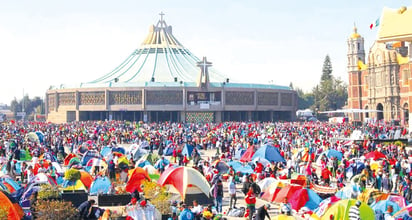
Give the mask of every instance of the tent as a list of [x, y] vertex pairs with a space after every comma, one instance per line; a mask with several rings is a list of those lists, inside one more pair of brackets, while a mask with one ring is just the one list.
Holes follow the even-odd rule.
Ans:
[[20, 152], [20, 160], [23, 161], [30, 161], [32, 160], [32, 156], [31, 156], [29, 151], [27, 150], [25, 150], [21, 149]]
[[253, 156], [255, 152], [255, 147], [253, 146], [249, 146], [241, 157], [240, 160], [242, 162], [247, 162], [251, 161]]
[[44, 134], [42, 132], [38, 131], [35, 132], [35, 133], [38, 137], [39, 142], [42, 143], [44, 142]]
[[77, 158], [77, 156], [75, 154], [71, 153], [67, 155], [64, 160], [64, 166], [69, 166], [69, 163], [72, 158]]
[[113, 147], [112, 150], [112, 152], [116, 152], [120, 153], [124, 155], [126, 154], [126, 150], [122, 147]]
[[107, 157], [112, 153], [112, 149], [108, 146], [103, 147], [100, 151], [100, 154], [104, 157], [106, 158]]
[[57, 185], [56, 181], [47, 174], [43, 173], [39, 173], [34, 176], [34, 178], [27, 184], [49, 184], [55, 186]]
[[286, 183], [282, 181], [276, 180], [278, 181], [273, 182], [267, 187], [265, 189], [261, 189], [263, 193], [261, 197], [263, 199], [267, 201], [272, 202], [275, 198], [278, 193], [281, 189], [281, 187], [287, 186], [286, 185]]
[[81, 177], [80, 178], [81, 181], [87, 189], [89, 189], [93, 181], [93, 177], [87, 172], [83, 170], [80, 170]]
[[20, 184], [17, 183], [14, 179], [9, 176], [3, 175], [5, 176], [0, 177], [0, 184], [1, 184], [8, 188], [10, 193], [12, 193], [20, 189], [21, 188]]
[[346, 177], [349, 178], [349, 179], [358, 174], [360, 174], [365, 167], [365, 164], [359, 161], [354, 162], [356, 163], [349, 164], [351, 165], [347, 168], [346, 169]]
[[221, 160], [217, 160], [213, 162], [212, 165], [213, 166], [220, 172], [218, 173], [227, 173], [229, 169], [229, 165], [225, 162]]
[[[309, 199], [307, 192], [306, 194], [302, 193], [301, 196], [304, 197], [297, 200], [293, 200], [291, 199], [295, 197], [291, 197], [299, 190], [302, 189], [302, 185], [290, 184], [282, 188], [276, 195], [274, 200], [272, 201], [277, 202], [283, 202], [284, 198], [287, 197], [289, 202], [293, 209], [299, 211], [299, 208], [303, 206]], [[302, 200], [300, 199], [304, 199], [306, 201], [301, 206]]]
[[269, 145], [263, 145], [265, 146], [261, 146], [254, 154], [252, 158], [252, 160], [253, 160], [259, 157], [267, 160], [270, 162], [286, 162], [285, 160], [280, 154], [277, 148], [273, 146]]
[[257, 183], [259, 186], [262, 192], [263, 192], [273, 183], [277, 181], [278, 181], [278, 180], [272, 177], [268, 177], [266, 178], [265, 178]]
[[97, 158], [100, 159], [101, 157], [100, 153], [98, 151], [94, 150], [89, 150], [85, 152], [82, 158], [81, 162], [82, 166], [85, 166], [88, 162], [89, 160], [93, 158]]
[[412, 204], [409, 204], [409, 205], [403, 208], [399, 211], [394, 214], [393, 217], [396, 219], [401, 219], [406, 215], [408, 215], [411, 210], [412, 212]]
[[81, 163], [80, 159], [78, 157], [75, 157], [71, 158], [68, 164], [69, 169], [70, 168], [75, 165], [80, 165]]
[[385, 155], [382, 153], [378, 151], [372, 151], [374, 152], [370, 152], [364, 155], [366, 159], [371, 159], [376, 160], [383, 159], [387, 159], [386, 155]]
[[87, 163], [84, 169], [89, 172], [93, 173], [95, 167], [99, 167], [101, 172], [102, 169], [103, 170], [107, 169], [108, 165], [103, 159], [95, 158], [91, 158]]
[[[336, 219], [348, 219], [348, 216], [350, 207], [356, 204], [356, 200], [352, 199], [348, 199], [344, 200], [341, 200], [332, 205], [325, 213], [321, 218], [321, 220], [330, 220], [330, 216], [333, 215], [335, 220]], [[360, 219], [375, 219], [375, 215], [373, 210], [367, 204], [362, 202], [360, 208], [359, 207], [360, 213]]]
[[335, 194], [338, 198], [343, 199], [350, 199], [354, 197], [356, 198], [359, 193], [360, 195], [361, 191], [360, 186], [359, 186], [355, 184], [349, 184], [340, 190]]
[[105, 176], [101, 177], [100, 176], [96, 178], [92, 183], [89, 191], [90, 195], [96, 195], [100, 193], [104, 193], [103, 194], [108, 192], [110, 188], [111, 184], [111, 182], [109, 178]]
[[133, 171], [129, 172], [131, 173], [128, 177], [128, 181], [126, 185], [126, 191], [131, 193], [135, 191], [136, 189], [140, 192], [142, 192], [141, 185], [142, 184], [144, 180], [146, 180], [150, 181], [150, 178], [147, 172], [143, 168], [137, 167], [138, 168], [134, 168]]
[[240, 148], [242, 149], [238, 149], [235, 153], [234, 159], [240, 160], [242, 156], [243, 156], [246, 151], [246, 149]]
[[325, 199], [320, 202], [318, 208], [317, 207], [314, 211], [317, 216], [323, 216], [326, 211], [334, 204], [339, 201], [340, 201], [340, 198], [336, 197], [337, 196], [333, 196]]
[[370, 206], [375, 212], [375, 213], [380, 211], [381, 213], [385, 213], [387, 209], [387, 208], [390, 204], [393, 208], [393, 213], [396, 213], [401, 210], [401, 208], [397, 203], [387, 200], [381, 200], [383, 201], [378, 201], [378, 202], [373, 204]]
[[84, 185], [81, 181], [82, 180], [77, 180], [73, 182], [74, 181], [66, 180], [65, 180], [62, 185], [63, 189], [63, 190], [67, 191], [82, 190], [86, 191], [86, 187]]
[[405, 197], [402, 196], [397, 194], [393, 194], [381, 193], [379, 197], [378, 195], [376, 198], [376, 202], [384, 200], [387, 200], [396, 203], [401, 208], [403, 208], [407, 206], [407, 203]]
[[193, 145], [185, 144], [185, 145], [182, 150], [182, 155], [189, 157], [191, 157], [192, 152], [194, 148], [194, 147]]
[[22, 210], [18, 210], [18, 207], [12, 203], [9, 199], [4, 193], [0, 191], [0, 206], [5, 209], [8, 213], [7, 219], [18, 220], [22, 218], [23, 216], [23, 212], [20, 211]]
[[164, 152], [163, 152], [165, 156], [172, 156], [173, 154], [174, 146], [172, 145], [167, 146], [164, 150]]
[[150, 165], [146, 165], [143, 167], [144, 171], [145, 169], [151, 179], [158, 180], [160, 176], [157, 169], [154, 166]]
[[41, 143], [40, 142], [38, 135], [34, 132], [29, 132], [26, 136], [26, 138], [30, 141], [37, 143]]
[[168, 185], [170, 190], [179, 192], [181, 199], [186, 203], [190, 205], [194, 198], [198, 200], [200, 204], [208, 204], [212, 201], [209, 197], [210, 186], [206, 179], [199, 171], [195, 169], [190, 167], [181, 166], [179, 167], [171, 167], [165, 170], [159, 178], [158, 183], [162, 186]]

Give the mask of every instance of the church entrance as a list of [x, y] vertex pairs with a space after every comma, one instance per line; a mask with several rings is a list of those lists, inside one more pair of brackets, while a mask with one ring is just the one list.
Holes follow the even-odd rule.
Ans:
[[377, 106], [376, 110], [378, 111], [377, 114], [377, 120], [379, 121], [384, 119], [383, 108], [383, 106], [380, 102]]

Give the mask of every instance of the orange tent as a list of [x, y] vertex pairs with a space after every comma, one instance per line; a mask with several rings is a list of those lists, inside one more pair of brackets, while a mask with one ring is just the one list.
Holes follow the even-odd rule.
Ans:
[[22, 212], [19, 212], [19, 211], [16, 207], [8, 198], [4, 193], [0, 191], [0, 206], [5, 209], [8, 213], [8, 218], [6, 219], [13, 220], [19, 220], [23, 217]]
[[80, 179], [84, 186], [88, 189], [89, 189], [93, 181], [93, 177], [87, 172], [83, 170], [80, 171], [81, 177]]
[[150, 181], [150, 178], [146, 170], [145, 170], [142, 168], [138, 167], [134, 169], [130, 176], [129, 174], [129, 179], [126, 186], [126, 191], [131, 193], [136, 189], [140, 192], [142, 192], [141, 185], [144, 180], [146, 180]]

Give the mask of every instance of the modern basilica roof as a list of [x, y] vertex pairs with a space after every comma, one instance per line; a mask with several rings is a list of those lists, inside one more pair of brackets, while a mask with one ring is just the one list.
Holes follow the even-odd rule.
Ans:
[[[172, 33], [172, 26], [168, 25], [163, 18], [164, 14], [160, 13], [160, 19], [156, 25], [150, 26], [148, 35], [139, 48], [135, 50], [118, 66], [110, 72], [92, 81], [80, 84], [80, 88], [115, 87], [145, 87], [182, 86], [191, 87], [195, 86], [199, 79], [200, 69], [198, 63], [202, 61], [193, 54], [178, 41]], [[228, 78], [215, 70], [212, 66], [207, 69], [211, 87], [220, 86], [226, 83]], [[268, 85], [231, 83], [231, 87], [286, 89], [291, 89], [286, 86]], [[73, 88], [73, 86], [62, 85], [61, 88]]]

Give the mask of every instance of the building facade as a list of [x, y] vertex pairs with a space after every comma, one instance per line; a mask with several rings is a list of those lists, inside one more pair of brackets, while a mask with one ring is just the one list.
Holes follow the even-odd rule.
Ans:
[[161, 13], [161, 17], [157, 24], [150, 27], [148, 35], [139, 49], [134, 50], [128, 58], [111, 72], [95, 80], [75, 86], [64, 85], [48, 90], [46, 94], [47, 120], [58, 123], [74, 121], [95, 120], [119, 120], [152, 121], [199, 122], [243, 121], [261, 121], [294, 120], [297, 107], [297, 94], [290, 87], [267, 84], [254, 84], [237, 82], [219, 73], [206, 58], [200, 59], [194, 55], [177, 40], [172, 33], [172, 27], [167, 25]]
[[375, 41], [369, 50], [368, 56], [365, 54], [364, 43], [364, 39], [357, 31], [356, 26], [347, 41], [348, 53], [347, 52], [348, 62], [348, 74], [349, 78], [348, 91], [348, 109], [358, 109], [369, 110], [363, 113], [354, 113], [350, 115], [351, 121], [362, 121], [369, 120], [390, 122], [394, 120], [407, 125], [409, 122], [409, 107], [412, 89], [410, 80], [411, 78], [410, 68], [411, 70], [410, 51], [410, 42], [401, 41], [397, 42], [385, 42]]

